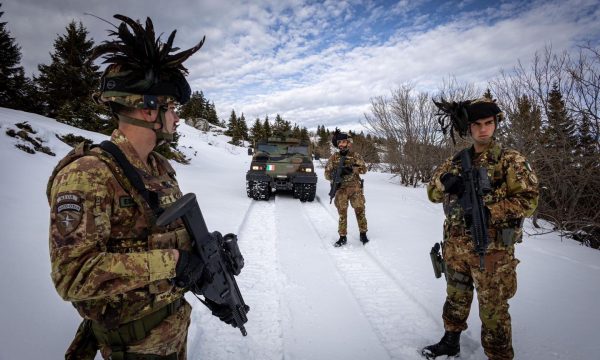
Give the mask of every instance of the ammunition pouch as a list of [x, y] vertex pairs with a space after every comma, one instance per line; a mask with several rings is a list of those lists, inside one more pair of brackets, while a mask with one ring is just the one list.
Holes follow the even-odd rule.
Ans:
[[507, 224], [508, 226], [497, 229], [497, 234], [498, 240], [501, 240], [503, 245], [508, 247], [518, 243], [522, 242], [522, 228], [524, 219], [516, 219], [512, 221]]
[[115, 360], [158, 359], [162, 359], [177, 360], [177, 354], [171, 354], [167, 356], [127, 353], [127, 346], [143, 339], [149, 335], [150, 331], [160, 324], [167, 317], [175, 313], [184, 302], [183, 298], [179, 298], [173, 302], [142, 318], [122, 324], [112, 330], [105, 327], [97, 321], [91, 321], [91, 329], [95, 338], [99, 344], [106, 344], [111, 348], [112, 352], [110, 359]]
[[456, 271], [450, 268], [446, 268], [446, 274], [447, 284], [462, 291], [473, 290], [473, 281], [471, 276]]

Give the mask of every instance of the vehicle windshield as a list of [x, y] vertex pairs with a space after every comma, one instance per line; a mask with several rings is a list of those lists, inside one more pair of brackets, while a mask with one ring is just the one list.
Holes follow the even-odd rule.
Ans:
[[261, 144], [259, 145], [258, 146], [258, 151], [265, 152], [269, 154], [280, 154], [284, 152], [284, 148], [283, 150], [280, 146], [274, 145]]
[[308, 148], [305, 146], [289, 146], [287, 149], [287, 153], [290, 154], [295, 154], [308, 155]]

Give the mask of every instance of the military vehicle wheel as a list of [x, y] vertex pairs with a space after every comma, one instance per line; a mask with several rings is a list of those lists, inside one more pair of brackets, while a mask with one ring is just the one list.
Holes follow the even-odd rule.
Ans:
[[246, 185], [247, 195], [250, 199], [251, 198], [253, 197], [252, 191], [253, 185], [254, 187], [254, 182], [252, 181], [246, 181]]
[[301, 202], [312, 201], [314, 200], [316, 192], [316, 184], [296, 184], [294, 187], [294, 196], [295, 198], [299, 198]]
[[255, 200], [269, 200], [270, 198], [271, 193], [271, 189], [268, 182], [260, 181], [258, 181], [253, 183], [253, 185], [251, 189], [251, 197]]
[[314, 201], [316, 194], [316, 184], [311, 184], [310, 186], [310, 190], [308, 194], [307, 201], [311, 202]]

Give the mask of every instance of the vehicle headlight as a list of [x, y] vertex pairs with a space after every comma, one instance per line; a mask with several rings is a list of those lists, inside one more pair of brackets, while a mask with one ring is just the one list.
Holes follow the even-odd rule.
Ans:
[[262, 170], [264, 169], [263, 166], [257, 165], [252, 165], [251, 169], [254, 170]]
[[311, 173], [312, 171], [312, 169], [310, 168], [306, 168], [305, 167], [304, 172]]

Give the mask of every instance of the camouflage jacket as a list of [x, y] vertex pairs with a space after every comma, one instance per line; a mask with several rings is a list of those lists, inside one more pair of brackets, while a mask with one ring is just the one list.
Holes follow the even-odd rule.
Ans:
[[[367, 167], [364, 160], [360, 154], [350, 150], [347, 155], [343, 166], [353, 166], [353, 173], [342, 177], [341, 188], [346, 187], [353, 187], [360, 186], [360, 178], [359, 174], [365, 174], [367, 171]], [[331, 181], [334, 177], [340, 160], [342, 156], [339, 152], [335, 152], [328, 160], [324, 173], [325, 179]]]
[[[99, 321], [109, 327], [142, 317], [182, 296], [184, 291], [173, 286], [170, 281], [175, 275], [175, 257], [171, 249], [191, 249], [190, 238], [180, 222], [165, 228], [157, 228], [154, 224], [153, 214], [146, 203], [128, 183], [110, 156], [96, 147], [90, 150], [93, 155], [82, 156], [63, 167], [49, 183], [50, 223], [50, 251], [52, 271], [51, 276], [58, 293], [64, 299], [73, 303], [82, 317]], [[110, 140], [117, 145], [140, 174], [147, 189], [157, 191], [162, 208], [166, 207], [182, 195], [175, 178], [175, 173], [166, 159], [154, 152], [149, 155], [148, 165], [142, 162], [132, 145], [119, 130], [115, 130]]]
[[[486, 168], [493, 190], [490, 194], [484, 195], [484, 202], [491, 214], [489, 230], [490, 239], [489, 250], [500, 249], [498, 250], [512, 249], [515, 242], [521, 241], [522, 233], [522, 220], [533, 213], [537, 206], [539, 193], [537, 177], [524, 157], [517, 151], [505, 148], [497, 143], [492, 143], [483, 153], [477, 154], [473, 160], [473, 167], [481, 166]], [[456, 175], [461, 173], [460, 153], [448, 159], [436, 171], [427, 187], [428, 196], [431, 201], [436, 203], [443, 202], [446, 219], [444, 225], [444, 240], [449, 241], [467, 237], [462, 207], [457, 196], [444, 193], [444, 188], [440, 179], [442, 175], [449, 172]], [[502, 241], [501, 236], [503, 229], [515, 230], [509, 232], [513, 238], [509, 245]]]

